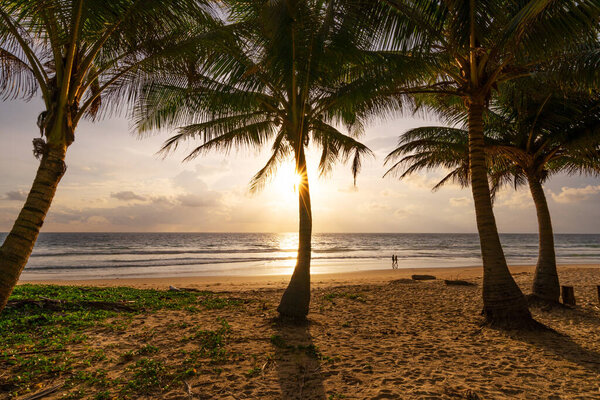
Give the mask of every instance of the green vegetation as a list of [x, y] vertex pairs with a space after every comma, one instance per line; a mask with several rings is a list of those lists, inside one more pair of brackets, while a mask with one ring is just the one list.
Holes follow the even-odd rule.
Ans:
[[356, 293], [342, 292], [333, 292], [325, 295], [322, 297], [326, 300], [333, 302], [333, 299], [338, 298], [345, 298], [356, 301], [364, 303], [366, 303], [367, 300], [360, 294]]
[[[14, 396], [38, 390], [40, 382], [56, 379], [64, 382], [64, 388], [69, 390], [67, 398], [81, 398], [91, 387], [97, 398], [113, 398], [114, 393], [125, 398], [138, 398], [140, 394], [164, 390], [179, 384], [187, 376], [193, 375], [206, 366], [225, 362], [229, 356], [226, 348], [228, 336], [232, 330], [226, 319], [217, 318], [218, 329], [213, 330], [192, 326], [188, 323], [176, 323], [177, 329], [190, 334], [184, 337], [194, 345], [194, 350], [181, 352], [179, 364], [166, 366], [159, 347], [149, 342], [156, 331], [143, 327], [143, 339], [147, 344], [115, 355], [111, 345], [98, 346], [91, 338], [100, 333], [118, 335], [127, 331], [137, 316], [148, 315], [164, 310], [183, 310], [194, 306], [200, 313], [240, 306], [241, 301], [209, 292], [142, 290], [122, 287], [110, 288], [77, 287], [44, 285], [24, 285], [16, 287], [7, 307], [0, 316], [0, 368], [9, 372], [0, 377], [0, 390]], [[122, 365], [128, 379], [110, 377], [107, 371], [114, 365]]]
[[246, 372], [246, 376], [249, 378], [255, 377], [261, 374], [262, 370], [260, 367], [254, 367], [252, 368]]
[[281, 336], [277, 335], [272, 335], [270, 339], [271, 344], [276, 347], [282, 349], [289, 350], [295, 352], [303, 353], [309, 357], [316, 359], [320, 359], [331, 360], [331, 358], [323, 356], [321, 352], [318, 347], [311, 343], [307, 345], [296, 345], [288, 344]]
[[112, 112], [117, 112], [134, 99], [140, 85], [160, 68], [161, 60], [171, 59], [180, 40], [189, 45], [188, 35], [213, 21], [203, 1], [193, 0], [164, 1], [160, 0], [113, 0], [109, 1], [95, 0], [26, 0], [22, 1], [2, 1], [0, 9], [0, 94], [1, 99], [21, 97], [29, 99], [40, 93], [44, 110], [38, 115], [31, 115], [31, 121], [37, 121], [41, 136], [33, 141], [34, 154], [40, 161], [32, 187], [13, 227], [0, 248], [0, 311], [3, 309], [28, 260], [62, 177], [67, 170], [65, 160], [69, 146], [74, 142], [79, 121], [86, 119], [93, 121]]
[[[306, 150], [310, 146], [320, 150], [319, 173], [326, 175], [337, 162], [349, 162], [355, 180], [363, 158], [373, 154], [359, 139], [370, 121], [409, 111], [427, 111], [439, 114], [443, 104], [460, 106], [465, 120], [468, 182], [472, 192], [484, 268], [483, 314], [488, 323], [502, 327], [537, 328], [523, 293], [510, 274], [499, 236], [492, 204], [485, 150], [485, 133], [490, 126], [486, 116], [494, 102], [531, 78], [539, 84], [542, 108], [535, 109], [526, 150], [516, 157], [536, 155], [546, 163], [555, 161], [555, 140], [564, 145], [569, 139], [545, 128], [551, 147], [537, 146], [533, 136], [554, 83], [589, 93], [598, 90], [600, 0], [466, 1], [462, 0], [324, 1], [308, 0], [268, 1], [124, 0], [102, 1], [23, 0], [2, 2], [0, 13], [0, 96], [32, 98], [39, 92], [45, 108], [36, 118], [42, 137], [34, 140], [34, 154], [41, 160], [33, 185], [15, 225], [0, 248], [0, 311], [4, 306], [29, 257], [65, 169], [66, 152], [75, 139], [77, 125], [84, 117], [92, 120], [132, 102], [133, 125], [141, 132], [167, 127], [179, 131], [163, 145], [167, 153], [188, 140], [199, 143], [186, 159], [191, 159], [212, 150], [271, 147], [271, 156], [252, 180], [251, 189], [261, 189], [283, 163], [293, 161], [298, 176], [299, 242], [296, 268], [277, 310], [283, 316], [303, 320], [309, 311], [312, 217]], [[551, 223], [541, 183], [546, 178], [538, 166], [526, 165], [537, 206], [545, 239], [540, 250], [540, 275], [552, 278], [535, 280], [534, 294], [554, 301], [558, 296]], [[229, 306], [213, 298], [205, 304], [186, 304], [182, 309], [192, 312]], [[558, 128], [573, 125], [574, 114], [568, 112]], [[597, 144], [591, 148], [595, 167], [599, 150]], [[127, 329], [121, 322], [109, 326], [116, 331]], [[556, 171], [574, 168], [568, 163]]]

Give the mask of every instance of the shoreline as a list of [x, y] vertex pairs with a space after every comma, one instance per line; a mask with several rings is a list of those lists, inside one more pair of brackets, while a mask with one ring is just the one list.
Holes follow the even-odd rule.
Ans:
[[[244, 276], [236, 275], [228, 276], [224, 275], [210, 276], [177, 276], [138, 278], [103, 278], [67, 280], [63, 279], [54, 280], [46, 279], [42, 280], [28, 279], [21, 279], [18, 284], [50, 284], [55, 285], [109, 287], [123, 286], [146, 289], [166, 289], [170, 286], [196, 288], [209, 288], [216, 291], [254, 290], [259, 289], [284, 289], [289, 281], [290, 275], [264, 275]], [[311, 277], [313, 288], [337, 286], [386, 283], [396, 279], [410, 278], [411, 274], [424, 274], [433, 275], [440, 279], [482, 279], [482, 266], [467, 266], [465, 267], [421, 267], [398, 269], [385, 269], [313, 274]], [[534, 271], [536, 265], [515, 265], [509, 267], [512, 274], [529, 273]], [[577, 268], [600, 268], [600, 264], [559, 264], [557, 269], [562, 270]]]

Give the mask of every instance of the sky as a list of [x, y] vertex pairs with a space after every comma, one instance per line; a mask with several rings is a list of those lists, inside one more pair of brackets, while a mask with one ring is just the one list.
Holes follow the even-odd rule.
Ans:
[[[298, 197], [294, 191], [293, 163], [282, 166], [280, 174], [258, 194], [249, 193], [249, 181], [268, 159], [268, 149], [235, 151], [228, 154], [212, 153], [185, 163], [181, 161], [194, 146], [190, 143], [166, 158], [156, 154], [162, 144], [173, 132], [163, 131], [142, 138], [133, 131], [127, 119], [123, 116], [82, 123], [77, 128], [75, 142], [68, 149], [66, 174], [60, 184], [42, 232], [291, 232], [297, 231]], [[362, 170], [354, 187], [349, 164], [340, 164], [327, 177], [319, 177], [316, 171], [320, 154], [312, 148], [307, 155], [313, 211], [313, 231], [318, 232], [348, 232], [465, 233], [476, 232], [475, 219], [470, 189], [449, 185], [434, 193], [431, 188], [443, 174], [441, 170], [422, 173], [401, 181], [395, 178], [381, 178], [385, 172], [384, 158], [395, 147], [399, 135], [411, 128], [439, 124], [433, 119], [400, 116], [395, 119], [372, 122], [361, 139], [374, 152], [375, 157], [364, 161]], [[33, 157], [31, 140], [40, 135], [35, 122], [44, 105], [38, 99], [29, 102], [11, 101], [0, 104], [0, 232], [10, 231], [33, 180], [39, 162]], [[600, 178], [574, 176], [555, 176], [545, 186], [556, 233], [600, 233]], [[535, 212], [527, 187], [517, 190], [506, 188], [500, 192], [494, 207], [499, 231], [509, 233], [537, 232]]]

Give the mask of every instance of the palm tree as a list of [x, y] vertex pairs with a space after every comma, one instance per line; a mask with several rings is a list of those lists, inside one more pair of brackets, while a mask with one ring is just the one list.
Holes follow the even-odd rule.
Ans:
[[382, 0], [369, 19], [382, 27], [376, 42], [383, 51], [397, 53], [400, 59], [411, 58], [421, 63], [427, 72], [418, 84], [398, 88], [398, 93], [417, 94], [427, 93], [442, 96], [455, 96], [462, 99], [467, 108], [470, 181], [474, 202], [484, 270], [483, 298], [484, 304], [483, 313], [488, 323], [500, 326], [531, 327], [537, 326], [530, 315], [525, 298], [509, 272], [500, 241], [493, 212], [484, 151], [484, 112], [495, 90], [504, 82], [547, 69], [555, 60], [564, 59], [569, 49], [574, 49], [577, 44], [596, 40], [595, 26], [600, 9], [600, 0], [574, 1], [531, 0], [508, 1], [443, 0]]
[[[299, 188], [299, 244], [295, 269], [278, 307], [281, 317], [305, 318], [309, 309], [312, 217], [306, 155], [306, 149], [311, 143], [321, 149], [319, 168], [321, 174], [327, 173], [337, 161], [350, 160], [354, 177], [359, 172], [362, 156], [370, 154], [369, 149], [356, 140], [362, 131], [363, 121], [373, 113], [395, 110], [401, 105], [396, 96], [373, 98], [375, 72], [367, 68], [373, 56], [362, 50], [360, 38], [354, 31], [356, 25], [353, 14], [344, 12], [343, 1], [292, 0], [264, 1], [227, 1], [227, 19], [231, 23], [223, 28], [221, 39], [213, 44], [213, 54], [206, 57], [209, 62], [198, 65], [183, 61], [180, 69], [149, 88], [138, 109], [138, 125], [141, 131], [164, 126], [180, 127], [178, 133], [165, 143], [163, 151], [173, 150], [182, 141], [199, 139], [200, 145], [185, 159], [191, 159], [209, 150], [229, 150], [234, 147], [261, 147], [271, 142], [271, 156], [264, 167], [251, 180], [251, 190], [259, 190], [275, 173], [279, 164], [292, 158], [301, 181]], [[339, 126], [346, 126], [346, 134]]]
[[[528, 183], [537, 213], [539, 240], [539, 253], [532, 288], [532, 295], [547, 302], [559, 302], [560, 289], [557, 271], [551, 217], [543, 187], [543, 183], [556, 173], [599, 175], [600, 170], [600, 98], [596, 95], [591, 96], [587, 93], [562, 94], [558, 88], [548, 93], [548, 85], [532, 85], [520, 80], [507, 87], [485, 115], [485, 151], [493, 195], [503, 185], [517, 186]], [[469, 166], [468, 133], [466, 129], [442, 127], [424, 127], [408, 131], [399, 141], [399, 146], [387, 156], [386, 162], [395, 162], [387, 173], [398, 173], [401, 179], [422, 169], [444, 168], [450, 171], [435, 187], [434, 191], [450, 181], [465, 187], [469, 185]]]
[[66, 170], [65, 158], [68, 147], [73, 143], [77, 125], [82, 118], [96, 119], [101, 116], [101, 108], [107, 111], [116, 110], [133, 97], [145, 74], [159, 65], [158, 59], [171, 53], [174, 49], [162, 50], [162, 42], [172, 44], [179, 41], [177, 32], [194, 20], [197, 25], [208, 20], [207, 10], [196, 0], [179, 0], [167, 2], [160, 0], [26, 0], [20, 1], [0, 0], [0, 90], [5, 98], [22, 95], [30, 97], [40, 91], [46, 108], [37, 119], [41, 137], [33, 141], [35, 155], [41, 159], [33, 184], [22, 210], [0, 249], [0, 311], [3, 309], [28, 260], [60, 181]]

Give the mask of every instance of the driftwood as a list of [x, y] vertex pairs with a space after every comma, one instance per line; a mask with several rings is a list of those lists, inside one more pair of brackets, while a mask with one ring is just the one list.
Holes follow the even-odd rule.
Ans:
[[436, 278], [435, 276], [429, 275], [413, 275], [412, 274], [411, 279], [416, 280], [435, 280]]
[[49, 353], [64, 352], [68, 351], [65, 349], [50, 349], [46, 350], [30, 351], [25, 352], [21, 352], [9, 354], [4, 354], [3, 356], [7, 357], [11, 357], [21, 355], [27, 355], [38, 354]]
[[477, 286], [475, 283], [463, 280], [446, 280], [444, 281], [446, 285], [457, 286]]
[[573, 286], [561, 286], [562, 296], [562, 300], [563, 304], [573, 306], [576, 304], [574, 293], [574, 289]]
[[56, 385], [36, 393], [23, 399], [24, 400], [36, 400], [50, 395], [59, 390], [63, 385], [64, 384], [60, 384]]
[[113, 311], [121, 311], [132, 312], [138, 310], [135, 308], [120, 302], [94, 301], [70, 301], [46, 298], [44, 297], [40, 299], [31, 299], [9, 300], [6, 307], [9, 308], [21, 308], [28, 305], [33, 305], [54, 311], [63, 311], [65, 308], [77, 306], [95, 309]]

